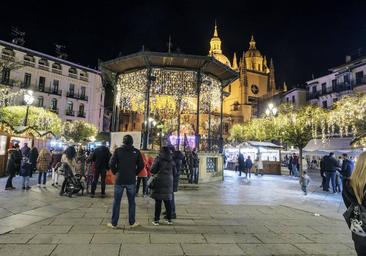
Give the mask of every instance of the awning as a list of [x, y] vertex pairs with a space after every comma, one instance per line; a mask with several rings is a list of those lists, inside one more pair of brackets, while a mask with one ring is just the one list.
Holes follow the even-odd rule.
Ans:
[[282, 148], [282, 147], [273, 143], [269, 142], [252, 141], [248, 141], [248, 144], [254, 147], [262, 147], [275, 148], [279, 149]]
[[304, 151], [309, 152], [321, 151], [326, 152], [330, 152], [347, 153], [351, 151], [357, 150], [361, 150], [360, 149], [352, 147], [351, 144], [353, 138], [347, 137], [343, 137], [341, 138], [331, 138], [327, 139], [324, 143], [321, 139], [313, 139], [309, 141], [309, 142], [304, 149]]

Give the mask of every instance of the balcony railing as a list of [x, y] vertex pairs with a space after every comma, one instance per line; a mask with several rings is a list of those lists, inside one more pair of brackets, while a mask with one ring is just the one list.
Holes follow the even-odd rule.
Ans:
[[40, 64], [38, 64], [39, 69], [47, 71], [49, 71], [49, 66], [44, 65]]
[[88, 101], [88, 96], [81, 94], [73, 92], [68, 91], [67, 93], [67, 97], [81, 100]]
[[49, 88], [44, 88], [44, 92], [50, 94], [61, 96], [62, 96], [62, 90], [57, 90], [51, 87], [47, 87]]
[[59, 113], [59, 110], [57, 108], [53, 108], [51, 107], [50, 106], [49, 111], [53, 112], [57, 114]]
[[57, 69], [53, 68], [52, 67], [52, 72], [58, 74], [62, 75], [62, 70]]
[[322, 96], [328, 95], [334, 93], [340, 93], [350, 91], [352, 91], [354, 86], [354, 82], [352, 81], [350, 82], [343, 83], [339, 83], [334, 87], [328, 87], [324, 90], [313, 92], [308, 93], [307, 97], [307, 101], [308, 100], [316, 99]]
[[77, 79], [78, 77], [78, 75], [73, 73], [69, 73], [69, 77]]
[[35, 67], [35, 63], [30, 61], [24, 60], [23, 63], [26, 67], [27, 66]]
[[13, 87], [14, 86], [19, 86], [20, 84], [20, 82], [12, 79], [4, 79], [3, 81], [2, 77], [0, 80], [0, 84]]
[[4, 60], [11, 61], [15, 61], [15, 57], [10, 55], [5, 54], [1, 54], [1, 58]]
[[82, 76], [80, 76], [80, 80], [87, 81], [88, 81], [88, 77]]
[[68, 116], [75, 116], [75, 111], [71, 110], [66, 110], [65, 114]]
[[86, 117], [86, 113], [84, 112], [78, 112], [77, 117], [85, 118]]

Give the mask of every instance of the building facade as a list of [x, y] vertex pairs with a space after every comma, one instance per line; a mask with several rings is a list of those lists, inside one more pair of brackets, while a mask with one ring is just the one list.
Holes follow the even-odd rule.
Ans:
[[[1, 85], [9, 86], [11, 90], [16, 91], [21, 89], [32, 90], [34, 97], [33, 106], [46, 108], [55, 113], [64, 121], [83, 120], [92, 123], [97, 127], [99, 131], [103, 130], [104, 101], [105, 93], [100, 72], [74, 63], [39, 52], [14, 44], [3, 41], [0, 41], [0, 57], [2, 61], [18, 63], [17, 68], [11, 69], [7, 68], [3, 68], [0, 80]], [[23, 97], [16, 97], [8, 102], [9, 105], [24, 105]]]
[[317, 105], [323, 108], [331, 108], [333, 104], [341, 98], [346, 95], [357, 93], [366, 92], [366, 57], [363, 57], [352, 60], [347, 55], [345, 64], [329, 69], [330, 73], [324, 76], [319, 77], [306, 82], [307, 93], [308, 93], [307, 99], [308, 103]]
[[213, 37], [210, 42], [210, 46], [209, 55], [236, 71], [240, 74], [239, 78], [225, 88], [225, 91], [230, 95], [224, 99], [224, 113], [232, 118], [234, 124], [249, 120], [254, 117], [258, 117], [258, 103], [261, 98], [272, 98], [277, 92], [275, 82], [275, 72], [272, 58], [268, 64], [266, 56], [263, 56], [256, 46], [256, 43], [253, 36], [251, 38], [248, 50], [244, 52], [240, 58], [238, 64], [236, 53], [234, 54], [232, 63], [222, 52], [221, 45], [221, 40], [218, 33], [217, 26], [215, 25]]
[[295, 108], [299, 108], [307, 104], [307, 92], [305, 89], [301, 88], [294, 88], [290, 90], [283, 93], [281, 97], [281, 103], [292, 104]]

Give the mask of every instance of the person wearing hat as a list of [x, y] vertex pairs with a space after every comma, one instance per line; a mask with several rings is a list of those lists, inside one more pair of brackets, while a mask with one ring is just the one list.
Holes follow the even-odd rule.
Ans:
[[136, 193], [136, 177], [140, 171], [142, 171], [144, 167], [144, 163], [143, 159], [139, 150], [133, 147], [133, 138], [129, 135], [125, 135], [123, 138], [123, 145], [115, 150], [110, 160], [109, 164], [114, 175], [116, 175], [114, 190], [114, 198], [113, 203], [111, 223], [108, 223], [107, 226], [113, 229], [117, 228], [120, 212], [120, 206], [123, 193], [125, 189], [127, 194], [129, 209], [128, 208], [129, 218], [129, 222], [131, 229], [140, 225], [135, 219], [136, 211], [135, 197]]

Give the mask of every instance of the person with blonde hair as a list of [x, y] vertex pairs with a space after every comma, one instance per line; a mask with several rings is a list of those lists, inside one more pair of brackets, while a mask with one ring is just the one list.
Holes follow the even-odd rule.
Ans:
[[51, 165], [52, 161], [52, 156], [50, 152], [47, 148], [42, 148], [37, 159], [37, 164], [36, 166], [39, 173], [38, 180], [38, 184], [39, 188], [41, 186], [41, 182], [42, 176], [43, 174], [43, 187], [46, 187], [46, 179], [47, 173]]
[[[363, 152], [359, 157], [354, 170], [350, 178], [345, 181], [345, 186], [342, 194], [343, 198], [345, 204], [348, 209], [344, 215], [347, 221], [347, 213], [354, 214], [354, 209], [358, 209], [361, 213], [360, 215], [364, 214], [366, 209], [366, 152]], [[366, 223], [362, 222], [355, 223], [359, 225], [358, 234], [352, 230], [352, 238], [354, 242], [355, 248], [358, 255], [366, 255]], [[346, 222], [350, 225], [350, 221]]]

